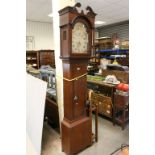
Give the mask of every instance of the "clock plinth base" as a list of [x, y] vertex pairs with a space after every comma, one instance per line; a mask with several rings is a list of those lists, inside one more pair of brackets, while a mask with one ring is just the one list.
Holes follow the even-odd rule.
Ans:
[[67, 122], [69, 121], [63, 120], [61, 124], [62, 130], [62, 150], [68, 155], [72, 155], [81, 151], [92, 144], [92, 136], [91, 138], [92, 132], [92, 125], [91, 120], [89, 117], [85, 117], [81, 119], [72, 123]]

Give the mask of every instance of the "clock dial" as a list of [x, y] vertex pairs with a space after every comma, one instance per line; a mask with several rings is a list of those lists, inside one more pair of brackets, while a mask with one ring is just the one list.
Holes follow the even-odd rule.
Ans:
[[87, 53], [88, 47], [88, 35], [86, 26], [82, 23], [81, 22], [77, 22], [74, 26], [73, 30], [72, 31], [72, 53]]

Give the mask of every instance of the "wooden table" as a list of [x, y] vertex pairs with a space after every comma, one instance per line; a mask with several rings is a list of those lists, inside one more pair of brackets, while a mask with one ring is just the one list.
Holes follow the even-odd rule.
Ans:
[[97, 81], [91, 80], [87, 80], [88, 83], [97, 84], [97, 85], [106, 86], [111, 88], [115, 88], [116, 85], [107, 83], [102, 81]]

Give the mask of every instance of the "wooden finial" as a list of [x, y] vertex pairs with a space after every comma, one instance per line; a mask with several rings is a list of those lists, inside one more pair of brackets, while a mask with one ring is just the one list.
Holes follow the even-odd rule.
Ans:
[[88, 11], [87, 15], [89, 15], [93, 17], [94, 17], [98, 14], [94, 13], [94, 12], [90, 6], [87, 6], [86, 9]]

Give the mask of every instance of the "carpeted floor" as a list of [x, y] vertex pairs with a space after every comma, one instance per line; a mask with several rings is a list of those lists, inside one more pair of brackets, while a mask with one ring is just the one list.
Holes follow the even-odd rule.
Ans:
[[[99, 138], [98, 143], [94, 143], [91, 147], [89, 147], [83, 151], [77, 154], [82, 155], [109, 155], [123, 144], [129, 144], [129, 126], [127, 125], [123, 131], [120, 126], [117, 125], [113, 126], [112, 122], [103, 118], [99, 117]], [[65, 153], [61, 152], [61, 142], [60, 135], [57, 131], [53, 129], [46, 123], [44, 123], [43, 135], [42, 140], [42, 155], [65, 155]], [[94, 121], [93, 119], [93, 123], [94, 125]]]

